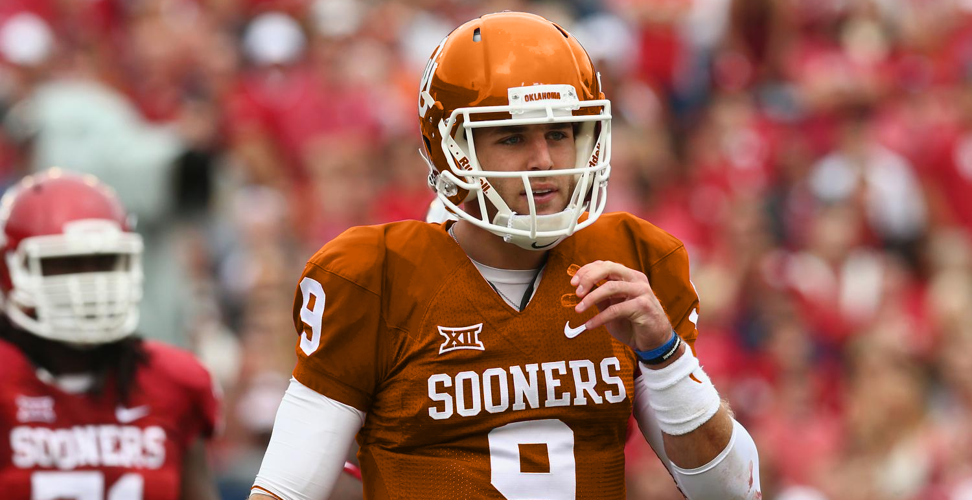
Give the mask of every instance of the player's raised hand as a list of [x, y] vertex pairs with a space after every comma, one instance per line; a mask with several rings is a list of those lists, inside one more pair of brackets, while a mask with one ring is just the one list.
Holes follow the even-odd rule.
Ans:
[[581, 300], [575, 307], [575, 312], [582, 313], [592, 306], [596, 306], [599, 312], [584, 325], [590, 330], [604, 325], [615, 338], [636, 350], [644, 351], [656, 348], [664, 344], [671, 336], [672, 326], [664, 310], [654, 294], [648, 279], [644, 273], [610, 261], [594, 261], [583, 266], [574, 275], [570, 284], [576, 287], [576, 294]]

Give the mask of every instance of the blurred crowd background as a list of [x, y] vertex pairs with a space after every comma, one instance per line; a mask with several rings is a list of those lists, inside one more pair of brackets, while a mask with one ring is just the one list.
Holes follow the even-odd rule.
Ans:
[[[614, 110], [614, 162], [608, 209], [629, 211], [673, 233], [687, 244], [702, 306], [697, 349], [703, 364], [760, 447], [764, 497], [788, 500], [970, 500], [972, 492], [972, 0], [578, 0], [557, 2], [446, 0], [1, 0], [0, 10], [0, 182], [4, 187], [30, 172], [54, 165], [97, 175], [117, 189], [147, 241], [147, 284], [141, 332], [193, 350], [212, 369], [226, 393], [225, 429], [211, 452], [224, 498], [244, 498], [257, 468], [295, 358], [291, 308], [294, 286], [308, 256], [350, 225], [423, 217], [432, 195], [425, 182], [427, 170], [418, 153], [417, 86], [426, 60], [448, 30], [480, 14], [508, 9], [533, 11], [559, 23], [580, 39], [595, 60]], [[629, 445], [629, 498], [658, 500], [681, 498], [642, 439]]]

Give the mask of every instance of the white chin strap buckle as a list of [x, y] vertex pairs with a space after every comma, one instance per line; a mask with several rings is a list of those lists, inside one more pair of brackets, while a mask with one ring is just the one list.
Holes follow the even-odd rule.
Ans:
[[[573, 209], [569, 207], [564, 211], [554, 214], [536, 216], [536, 232], [556, 232], [561, 233], [553, 236], [539, 236], [532, 238], [528, 235], [523, 235], [508, 233], [502, 234], [504, 241], [518, 246], [525, 249], [539, 251], [547, 250], [553, 247], [569, 235], [567, 230], [573, 222]], [[493, 224], [508, 228], [530, 232], [532, 228], [532, 217], [528, 215], [519, 215], [515, 213], [499, 213], [495, 218]]]

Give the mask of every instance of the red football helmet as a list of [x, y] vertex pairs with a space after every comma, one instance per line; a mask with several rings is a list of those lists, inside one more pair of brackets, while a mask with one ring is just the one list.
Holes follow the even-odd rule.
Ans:
[[[431, 56], [423, 76], [419, 93], [419, 120], [430, 170], [429, 182], [443, 206], [456, 216], [503, 237], [506, 241], [528, 249], [548, 249], [577, 230], [593, 223], [604, 210], [611, 155], [610, 104], [601, 91], [599, 77], [588, 54], [576, 39], [561, 27], [539, 16], [516, 12], [503, 12], [483, 16], [463, 24], [445, 38]], [[553, 171], [519, 172], [484, 171], [477, 157], [472, 130], [477, 128], [528, 125], [544, 123], [575, 123], [576, 164], [571, 168]], [[556, 214], [539, 215], [534, 207], [531, 177], [574, 176], [575, 187], [566, 210]], [[490, 179], [520, 177], [528, 194], [531, 213], [515, 214], [490, 184]], [[466, 212], [461, 205], [473, 201], [479, 202], [481, 217]], [[486, 214], [486, 201], [497, 209], [491, 221]]]
[[96, 344], [112, 342], [128, 336], [134, 331], [138, 321], [138, 308], [142, 293], [141, 257], [143, 249], [142, 237], [132, 231], [126, 212], [112, 189], [94, 178], [53, 169], [25, 178], [9, 189], [0, 201], [0, 285], [4, 312], [13, 324], [41, 337], [76, 344]]

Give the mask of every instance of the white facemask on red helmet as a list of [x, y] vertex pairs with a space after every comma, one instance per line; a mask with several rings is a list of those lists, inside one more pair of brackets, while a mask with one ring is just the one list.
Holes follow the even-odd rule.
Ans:
[[[143, 279], [141, 264], [143, 245], [142, 238], [131, 230], [127, 214], [113, 191], [95, 178], [52, 169], [25, 178], [6, 192], [0, 203], [0, 286], [3, 298], [3, 311], [14, 325], [43, 338], [75, 344], [100, 344], [116, 341], [133, 333], [138, 321]], [[101, 266], [92, 269], [78, 268], [64, 273], [64, 261], [82, 262], [99, 261]]]
[[[442, 41], [429, 60], [419, 89], [419, 120], [430, 170], [429, 182], [443, 206], [458, 217], [503, 237], [506, 241], [526, 249], [547, 249], [576, 231], [594, 222], [604, 210], [611, 155], [611, 106], [601, 91], [599, 77], [589, 56], [577, 40], [559, 26], [539, 16], [514, 12], [502, 12], [481, 17], [463, 24]], [[576, 164], [572, 168], [550, 171], [501, 172], [483, 170], [477, 157], [472, 131], [477, 128], [542, 124], [575, 123]], [[559, 213], [539, 215], [535, 207], [530, 179], [555, 175], [572, 176], [576, 185], [566, 208]], [[515, 214], [491, 185], [490, 178], [521, 178], [528, 197], [530, 213]], [[480, 215], [469, 214], [460, 206], [466, 202], [478, 203]], [[487, 214], [487, 201], [496, 209], [492, 219]]]

